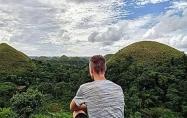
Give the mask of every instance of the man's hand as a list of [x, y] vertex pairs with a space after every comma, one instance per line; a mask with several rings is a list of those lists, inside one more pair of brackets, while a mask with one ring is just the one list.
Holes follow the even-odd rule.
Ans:
[[80, 105], [82, 106], [77, 106], [74, 100], [72, 100], [70, 104], [70, 110], [77, 111], [77, 110], [81, 110], [86, 111], [87, 109], [86, 105], [84, 104]]

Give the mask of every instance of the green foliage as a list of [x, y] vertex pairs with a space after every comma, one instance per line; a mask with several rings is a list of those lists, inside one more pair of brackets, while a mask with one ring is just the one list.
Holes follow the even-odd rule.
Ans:
[[65, 95], [69, 89], [68, 83], [64, 82], [60, 82], [56, 84], [54, 88], [54, 90], [56, 94], [56, 96], [55, 94], [56, 98], [60, 96]]
[[17, 114], [10, 110], [12, 109], [9, 108], [0, 108], [0, 118], [18, 118]]
[[186, 94], [187, 89], [186, 84], [187, 86], [187, 74], [186, 61], [183, 55], [178, 58], [174, 58], [170, 60], [157, 62], [153, 66], [148, 66], [136, 64], [130, 61], [127, 57], [123, 58], [124, 60], [109, 61], [107, 64], [107, 78], [122, 86], [125, 96], [125, 103], [126, 101], [125, 110], [125, 117], [134, 117], [134, 115], [137, 111], [140, 112], [142, 117], [152, 117], [157, 118], [166, 116], [167, 110], [168, 109], [170, 110], [171, 118], [174, 114], [174, 117], [178, 117], [181, 116], [185, 117], [186, 115], [185, 108], [187, 101], [186, 97], [187, 93]]
[[43, 82], [38, 86], [38, 90], [41, 91], [42, 94], [48, 94], [53, 93], [53, 84], [51, 83]]
[[[162, 118], [169, 117], [186, 117], [187, 115], [187, 67], [187, 57], [183, 53], [172, 48], [171, 47], [154, 42], [145, 42], [147, 41], [133, 44], [123, 49], [111, 57], [107, 63], [107, 67], [106, 78], [120, 85], [124, 91], [125, 99], [125, 117], [137, 118], [146, 117]], [[0, 100], [0, 106], [10, 107], [9, 112], [13, 113], [16, 112], [19, 117], [46, 118], [72, 118], [72, 113], [69, 109], [69, 103], [75, 95], [77, 90], [81, 84], [92, 81], [89, 74], [88, 61], [88, 57], [68, 57], [64, 55], [61, 57], [55, 57], [51, 58], [47, 57], [36, 58], [31, 61], [36, 65], [36, 69], [22, 72], [13, 73], [8, 71], [0, 74], [0, 91], [1, 95]], [[26, 92], [15, 93], [14, 88], [18, 86], [23, 86], [30, 89]], [[7, 104], [13, 94], [15, 94], [11, 100], [12, 104]], [[35, 99], [38, 94], [40, 100]], [[7, 113], [6, 109], [3, 113]], [[41, 104], [41, 99], [44, 101]], [[44, 96], [44, 100], [41, 96]]]
[[79, 57], [71, 57], [70, 56], [69, 61], [71, 61], [74, 62], [72, 61], [77, 62], [81, 61], [83, 60]]
[[66, 114], [68, 113], [61, 112], [59, 113], [55, 113], [48, 115], [41, 114], [37, 114], [33, 115], [35, 114], [31, 115], [31, 117], [29, 118], [72, 118], [72, 115]]
[[162, 115], [164, 108], [156, 107], [154, 108], [149, 108], [151, 109], [146, 108], [142, 110], [142, 113], [144, 117], [151, 117], [158, 118]]
[[53, 113], [61, 111], [61, 105], [57, 103], [52, 103], [48, 106], [48, 110], [47, 108], [48, 112], [55, 112]]
[[183, 116], [187, 116], [187, 106], [182, 106], [182, 114]]
[[36, 90], [28, 89], [27, 92], [18, 93], [11, 98], [11, 101], [13, 109], [20, 117], [29, 117], [32, 113], [37, 112], [38, 112], [40, 107], [42, 106], [42, 102], [43, 96], [41, 93]]
[[68, 61], [69, 59], [70, 58], [64, 55], [60, 57], [59, 60], [60, 61]]
[[16, 85], [10, 82], [2, 82], [4, 83], [0, 83], [0, 97], [2, 97], [9, 96], [9, 97], [13, 95], [13, 94], [16, 90]]
[[12, 96], [16, 91], [16, 85], [11, 82], [3, 82], [1, 83], [0, 84], [0, 106], [3, 107], [8, 107], [10, 105], [10, 101], [6, 99], [10, 99]]
[[51, 60], [49, 59], [51, 58], [44, 56], [39, 56], [41, 57], [36, 57], [36, 60], [45, 61]]
[[32, 118], [48, 118], [48, 116], [40, 114], [33, 114], [29, 117]]
[[130, 115], [130, 117], [128, 118], [142, 118], [141, 115], [141, 113], [139, 112], [135, 112], [134, 115]]
[[107, 61], [114, 55], [112, 54], [108, 54], [104, 56], [105, 60]]
[[166, 109], [165, 108], [162, 114], [159, 118], [176, 118], [178, 117], [174, 115], [171, 111], [172, 110]]

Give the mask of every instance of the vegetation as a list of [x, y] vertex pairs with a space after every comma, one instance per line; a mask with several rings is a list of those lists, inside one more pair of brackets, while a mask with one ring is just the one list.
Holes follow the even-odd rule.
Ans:
[[[108, 61], [107, 66], [108, 69], [107, 74], [107, 78], [122, 86], [125, 96], [126, 105], [125, 106], [125, 116], [130, 117], [146, 117], [163, 118], [167, 118], [186, 117], [187, 113], [186, 111], [187, 101], [186, 96], [187, 92], [187, 58], [185, 54], [183, 54], [179, 51], [172, 49], [174, 48], [168, 49], [164, 46], [166, 50], [171, 50], [171, 52], [167, 54], [167, 60], [165, 59], [155, 58], [153, 59], [145, 55], [149, 53], [142, 53], [141, 57], [139, 53], [137, 56], [133, 55], [127, 55], [126, 56], [127, 52], [123, 54], [121, 52], [127, 49], [124, 48], [117, 53]], [[155, 55], [159, 55], [163, 53], [163, 52], [155, 52]], [[137, 47], [140, 46], [137, 42], [137, 45], [132, 45]], [[120, 57], [124, 54], [124, 58]], [[146, 61], [141, 62], [142, 59]], [[139, 42], [142, 43], [147, 43], [145, 42]], [[161, 45], [157, 46], [162, 47]], [[119, 56], [118, 58], [115, 56]], [[152, 60], [152, 62], [148, 61]], [[149, 63], [149, 65], [146, 64]]]
[[12, 47], [4, 43], [0, 44], [0, 58], [1, 56], [0, 61], [0, 74], [1, 72], [10, 71], [23, 71], [30, 70], [34, 69], [35, 65], [31, 62], [30, 58], [21, 52], [18, 51]]
[[122, 61], [126, 58], [128, 57], [128, 59], [133, 59], [134, 63], [147, 65], [151, 65], [155, 63], [155, 62], [166, 61], [172, 59], [170, 58], [174, 58], [174, 59], [182, 57], [184, 54], [184, 53], [177, 50], [164, 44], [158, 43], [159, 42], [149, 41], [140, 41], [142, 42], [137, 42], [126, 47], [120, 50], [110, 58], [109, 62], [116, 61]]
[[114, 55], [112, 54], [108, 54], [104, 56], [105, 60], [107, 61]]
[[29, 117], [32, 113], [36, 113], [38, 112], [40, 107], [42, 106], [43, 96], [41, 93], [36, 90], [28, 89], [26, 92], [18, 93], [11, 98], [12, 108], [18, 115], [20, 117], [24, 117], [22, 118]]
[[[139, 42], [126, 47], [115, 54], [107, 61], [107, 67], [106, 78], [122, 86], [125, 97], [125, 117], [134, 118], [182, 118], [187, 116], [187, 56], [181, 52], [168, 46], [154, 42]], [[42, 57], [36, 58], [30, 61], [35, 65], [35, 69], [27, 69], [27, 71], [21, 71], [13, 72], [11, 68], [0, 74], [0, 118], [29, 118], [72, 118], [72, 111], [69, 110], [69, 103], [75, 95], [77, 90], [81, 84], [91, 81], [88, 68], [88, 58], [76, 57], [72, 58], [64, 55], [61, 57]], [[150, 48], [149, 44], [154, 45], [151, 47], [157, 48], [157, 51], [153, 51], [154, 49]], [[146, 51], [141, 49], [141, 47], [146, 47]], [[133, 50], [135, 55], [134, 55], [128, 50]], [[153, 55], [149, 56], [151, 52]], [[165, 57], [163, 59], [159, 56]], [[139, 50], [142, 50], [140, 53]]]

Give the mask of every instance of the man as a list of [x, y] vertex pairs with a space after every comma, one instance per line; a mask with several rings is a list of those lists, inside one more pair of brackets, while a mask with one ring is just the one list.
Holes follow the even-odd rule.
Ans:
[[86, 83], [80, 86], [78, 90], [76, 95], [70, 104], [70, 109], [74, 111], [73, 116], [75, 118], [87, 118], [87, 116], [85, 112], [87, 111], [89, 118], [124, 118], [124, 95], [122, 90], [120, 86], [110, 81], [105, 79], [106, 63], [104, 57], [100, 55], [95, 55], [90, 58], [89, 63], [89, 70], [91, 78], [95, 81], [87, 83]]

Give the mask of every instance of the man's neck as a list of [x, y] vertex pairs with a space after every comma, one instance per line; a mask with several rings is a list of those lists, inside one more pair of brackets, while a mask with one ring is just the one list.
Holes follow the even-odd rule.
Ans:
[[99, 74], [94, 76], [94, 81], [99, 80], [106, 80], [105, 75], [103, 74]]

